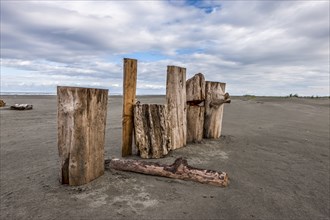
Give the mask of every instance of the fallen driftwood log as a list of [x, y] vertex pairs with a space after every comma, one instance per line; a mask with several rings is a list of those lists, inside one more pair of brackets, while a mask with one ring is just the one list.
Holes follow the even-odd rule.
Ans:
[[15, 104], [9, 108], [12, 110], [29, 110], [33, 109], [33, 105], [25, 104]]
[[173, 164], [169, 165], [160, 164], [155, 162], [143, 161], [139, 160], [121, 159], [113, 159], [105, 160], [105, 169], [114, 169], [123, 171], [127, 171], [151, 175], [173, 178], [175, 179], [190, 180], [202, 183], [209, 184], [217, 186], [224, 187], [228, 185], [228, 177], [227, 173], [204, 169], [196, 168], [189, 166], [187, 160], [181, 158], [177, 158]]

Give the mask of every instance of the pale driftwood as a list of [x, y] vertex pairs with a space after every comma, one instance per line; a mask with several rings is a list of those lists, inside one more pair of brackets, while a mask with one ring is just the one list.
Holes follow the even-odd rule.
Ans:
[[12, 110], [31, 110], [33, 109], [33, 105], [27, 104], [15, 104], [9, 108]]
[[205, 109], [204, 126], [204, 130], [203, 134], [204, 138], [220, 138], [221, 134], [222, 125], [223, 111], [223, 104], [219, 104], [223, 101], [225, 101], [225, 83], [215, 82], [206, 81], [205, 92], [206, 90]]
[[204, 103], [205, 99], [205, 79], [203, 74], [199, 73], [187, 80], [186, 85], [187, 108], [187, 142], [201, 142], [203, 138], [204, 113], [205, 111]]
[[231, 101], [229, 93], [225, 93], [224, 98], [223, 100], [222, 98], [217, 100], [216, 99], [210, 102], [210, 107], [219, 107], [221, 105], [225, 103], [231, 103]]
[[188, 165], [187, 160], [181, 158], [177, 158], [174, 163], [170, 165], [166, 165], [153, 162], [145, 161], [134, 160], [122, 159], [113, 159], [105, 161], [106, 167], [107, 168], [119, 170], [146, 174], [151, 175], [166, 177], [177, 179], [190, 180], [202, 183], [207, 184], [223, 187], [227, 186], [229, 182], [227, 173], [204, 169], [195, 168]]
[[167, 135], [169, 139], [169, 143], [170, 149], [175, 149], [180, 148], [186, 146], [186, 132], [187, 134], [186, 127], [186, 69], [181, 67], [173, 66], [168, 66], [167, 69], [166, 97], [167, 109]]
[[196, 105], [204, 101], [205, 99], [205, 78], [203, 74], [201, 73], [197, 73], [199, 74], [196, 74], [191, 78], [187, 80], [186, 85], [186, 98], [187, 103], [193, 103], [193, 105]]
[[85, 184], [104, 174], [104, 154], [105, 132], [107, 110], [108, 90], [87, 88], [65, 87], [57, 87], [58, 111], [58, 148], [61, 168], [60, 177], [62, 184], [77, 185]]
[[163, 157], [168, 154], [168, 140], [166, 134], [166, 125], [165, 123], [166, 109], [165, 105], [151, 104], [138, 104], [134, 106], [134, 124], [135, 144], [138, 150], [138, 154], [143, 158], [159, 158]]
[[124, 58], [123, 75], [123, 103], [122, 126], [122, 157], [127, 156], [132, 154], [133, 131], [133, 105], [135, 104], [136, 94], [137, 69], [137, 60], [133, 59]]
[[0, 98], [0, 107], [2, 107], [6, 106], [6, 103], [2, 100]]
[[205, 107], [203, 106], [197, 106], [191, 105], [193, 106], [187, 105], [187, 142], [192, 142], [197, 143], [202, 141], [203, 137], [204, 115], [205, 113]]

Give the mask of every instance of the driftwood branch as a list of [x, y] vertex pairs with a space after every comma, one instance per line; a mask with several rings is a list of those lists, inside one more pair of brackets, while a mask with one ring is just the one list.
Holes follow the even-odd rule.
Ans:
[[217, 186], [224, 187], [228, 185], [228, 177], [227, 173], [204, 169], [196, 168], [189, 166], [187, 160], [181, 158], [177, 158], [173, 164], [169, 165], [160, 164], [155, 162], [143, 161], [138, 160], [120, 159], [113, 159], [105, 161], [105, 169], [114, 169], [123, 171], [127, 171], [145, 174], [185, 180], [190, 180], [202, 183], [209, 184]]
[[217, 99], [213, 100], [210, 102], [210, 106], [211, 108], [214, 107], [218, 107], [223, 104], [226, 103], [231, 103], [231, 101], [229, 93], [225, 93], [224, 98], [225, 99]]

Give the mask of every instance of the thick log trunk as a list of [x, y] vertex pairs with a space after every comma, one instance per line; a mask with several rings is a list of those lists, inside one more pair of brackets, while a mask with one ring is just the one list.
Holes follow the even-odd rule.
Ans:
[[85, 184], [104, 174], [104, 153], [105, 131], [107, 110], [108, 90], [87, 88], [65, 87], [57, 87], [58, 109], [58, 147], [61, 165], [60, 177], [62, 184], [77, 185]]
[[205, 112], [205, 107], [203, 106], [192, 106], [188, 105], [187, 108], [187, 142], [192, 142], [197, 143], [202, 141], [203, 137], [204, 116]]
[[206, 93], [205, 106], [204, 129], [204, 138], [220, 138], [221, 134], [222, 125], [223, 111], [223, 104], [220, 102], [225, 101], [225, 83], [215, 82], [206, 81], [206, 85], [205, 89]]
[[123, 77], [124, 77], [123, 82], [123, 103], [122, 126], [122, 156], [124, 157], [132, 154], [133, 131], [133, 105], [135, 104], [136, 94], [137, 71], [137, 60], [133, 59], [124, 58]]
[[187, 80], [186, 85], [187, 108], [187, 142], [201, 142], [203, 138], [203, 133], [204, 117], [205, 109], [204, 105], [205, 99], [205, 79], [203, 74], [199, 73]]
[[177, 179], [190, 180], [202, 183], [218, 186], [224, 187], [228, 185], [228, 175], [224, 172], [220, 172], [211, 170], [203, 169], [196, 168], [189, 166], [186, 160], [181, 158], [177, 158], [173, 164], [169, 165], [165, 165], [153, 162], [141, 161], [137, 160], [117, 159], [106, 160], [105, 162], [107, 170], [109, 168], [118, 170], [127, 171], [152, 175], [172, 178]]
[[167, 113], [167, 135], [169, 139], [169, 143], [170, 149], [175, 149], [180, 148], [186, 146], [186, 136], [187, 132], [186, 115], [186, 69], [181, 67], [173, 66], [168, 66], [167, 73], [166, 93]]
[[168, 154], [168, 139], [166, 135], [166, 126], [165, 121], [166, 113], [166, 109], [165, 105], [149, 104], [145, 104], [141, 105], [139, 104], [134, 106], [134, 120], [135, 142], [137, 149], [138, 147], [139, 155], [143, 158], [160, 158]]

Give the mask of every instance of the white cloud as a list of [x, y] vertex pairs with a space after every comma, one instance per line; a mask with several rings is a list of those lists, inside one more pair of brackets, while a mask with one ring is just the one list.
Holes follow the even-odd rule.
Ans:
[[[271, 2], [253, 1], [205, 1], [189, 5], [182, 1], [136, 1], [132, 2], [112, 1], [33, 1], [16, 3], [8, 1], [1, 3], [1, 50], [2, 54], [1, 67], [1, 90], [18, 87], [23, 82], [31, 88], [52, 88], [57, 83], [105, 87], [121, 92], [122, 78], [122, 58], [127, 55], [140, 57], [138, 67], [138, 92], [165, 93], [166, 65], [179, 65], [187, 68], [187, 78], [198, 72], [204, 73], [208, 80], [227, 82], [228, 91], [233, 94], [241, 94], [245, 91], [259, 95], [283, 95], [300, 91], [307, 95], [315, 94], [328, 95], [329, 73], [329, 1], [275, 1]], [[8, 74], [6, 67], [12, 69]]]

